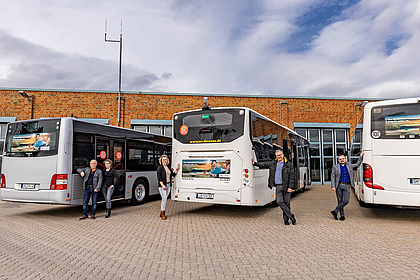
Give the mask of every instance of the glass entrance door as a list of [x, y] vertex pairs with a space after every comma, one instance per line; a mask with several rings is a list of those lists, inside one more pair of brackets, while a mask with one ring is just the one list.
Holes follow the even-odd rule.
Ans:
[[331, 180], [331, 174], [333, 165], [337, 163], [338, 154], [344, 154], [347, 150], [347, 129], [319, 128], [299, 128], [295, 131], [309, 140], [310, 144], [310, 157], [311, 178], [313, 184], [330, 184]]

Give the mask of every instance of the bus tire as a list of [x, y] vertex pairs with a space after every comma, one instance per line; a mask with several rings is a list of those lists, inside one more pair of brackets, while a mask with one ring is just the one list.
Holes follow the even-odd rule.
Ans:
[[142, 179], [137, 179], [134, 183], [132, 189], [132, 193], [131, 204], [134, 205], [138, 205], [142, 204], [146, 202], [148, 198], [148, 185], [146, 181]]
[[370, 208], [373, 206], [371, 204], [367, 203], [363, 202], [365, 201], [359, 200], [358, 201], [360, 206], [364, 208]]

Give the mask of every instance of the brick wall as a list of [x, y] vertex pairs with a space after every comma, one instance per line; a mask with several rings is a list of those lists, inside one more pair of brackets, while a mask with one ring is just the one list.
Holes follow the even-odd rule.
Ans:
[[[118, 125], [118, 93], [100, 92], [51, 91], [25, 90], [28, 94], [33, 94], [34, 98], [29, 100], [19, 95], [19, 89], [13, 90], [0, 89], [0, 117], [16, 117], [16, 120], [35, 119], [42, 117], [69, 117], [73, 114], [80, 118], [108, 118], [110, 125]], [[261, 97], [218, 96], [208, 94], [208, 105], [212, 107], [248, 107], [292, 129], [295, 122], [350, 123], [351, 127], [350, 132], [354, 131], [357, 123], [362, 123], [363, 109], [355, 106], [355, 102], [361, 102], [365, 100], [289, 98]], [[122, 93], [121, 120], [120, 126], [130, 128], [130, 119], [171, 119], [173, 113], [188, 110], [201, 108], [203, 104], [203, 95], [171, 94], [143, 94], [134, 92]]]

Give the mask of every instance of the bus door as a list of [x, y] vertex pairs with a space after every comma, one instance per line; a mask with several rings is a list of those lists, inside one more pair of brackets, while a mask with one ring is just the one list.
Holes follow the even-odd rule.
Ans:
[[295, 179], [294, 177], [295, 183], [295, 188], [296, 186], [298, 190], [299, 189], [302, 187], [300, 186], [299, 185], [300, 171], [298, 167], [298, 159], [297, 146], [295, 142], [293, 140], [291, 143], [291, 154], [290, 159], [292, 162], [293, 167], [294, 171]]
[[98, 164], [97, 166], [98, 170], [99, 168], [103, 173], [105, 168], [104, 161], [105, 159], [110, 158], [110, 146], [111, 148], [110, 140], [100, 139], [102, 138], [97, 138], [96, 141], [96, 160]]
[[119, 178], [114, 190], [113, 197], [120, 197], [125, 195], [125, 178], [126, 174], [125, 153], [125, 141], [114, 141], [116, 140], [112, 141], [112, 157], [109, 158], [114, 161], [113, 162], [113, 168], [115, 169], [119, 176]]
[[113, 198], [116, 197], [123, 196], [125, 192], [124, 190], [125, 188], [125, 141], [120, 141], [102, 138], [97, 137], [96, 142], [96, 159], [98, 163], [98, 167], [104, 174], [105, 168], [104, 159], [111, 159], [113, 163], [113, 167], [117, 172], [119, 176], [119, 179], [113, 193]]

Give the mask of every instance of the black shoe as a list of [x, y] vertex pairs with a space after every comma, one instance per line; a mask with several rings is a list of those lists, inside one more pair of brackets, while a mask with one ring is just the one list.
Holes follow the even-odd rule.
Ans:
[[292, 217], [291, 215], [290, 219], [293, 225], [296, 225], [296, 219], [294, 215], [292, 213]]
[[87, 217], [87, 216], [83, 216], [78, 219], [83, 220], [89, 217]]
[[330, 212], [333, 216], [335, 220], [338, 220], [337, 213], [334, 211], [330, 211]]
[[345, 216], [341, 216], [339, 220], [344, 221], [345, 220]]
[[288, 220], [284, 220], [284, 224], [286, 225], [290, 225], [289, 221]]
[[106, 212], [105, 218], [109, 218], [111, 215], [111, 209], [107, 209]]
[[90, 217], [91, 219], [95, 219], [96, 218], [95, 215], [91, 215]]

